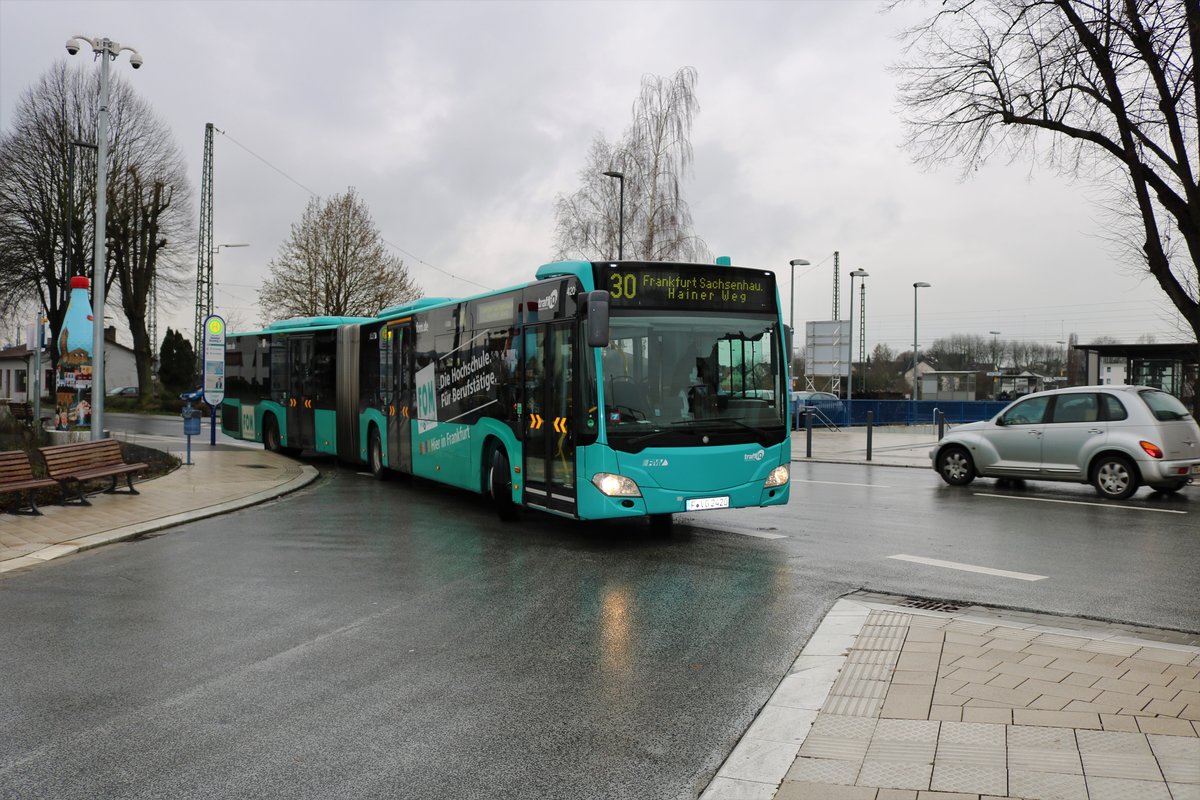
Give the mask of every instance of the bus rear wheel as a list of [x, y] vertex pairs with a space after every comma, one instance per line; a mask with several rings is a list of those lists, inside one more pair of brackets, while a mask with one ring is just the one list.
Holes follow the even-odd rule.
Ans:
[[373, 477], [378, 480], [385, 480], [387, 477], [387, 471], [383, 463], [383, 457], [381, 437], [378, 428], [372, 426], [369, 441], [369, 450], [368, 454], [370, 471]]
[[489, 494], [499, 517], [503, 521], [513, 521], [517, 519], [517, 507], [512, 498], [512, 486], [511, 471], [508, 459], [504, 450], [497, 449], [493, 455], [492, 464], [489, 476]]
[[278, 425], [274, 417], [269, 415], [264, 418], [263, 433], [263, 439], [264, 449], [270, 452], [277, 453], [281, 453], [282, 449]]

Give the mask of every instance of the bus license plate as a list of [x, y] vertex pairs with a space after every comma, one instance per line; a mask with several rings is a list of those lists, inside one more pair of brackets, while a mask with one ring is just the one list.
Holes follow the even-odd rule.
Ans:
[[721, 496], [723, 497], [700, 498], [688, 499], [686, 502], [686, 511], [692, 511], [725, 508], [729, 507], [729, 496]]

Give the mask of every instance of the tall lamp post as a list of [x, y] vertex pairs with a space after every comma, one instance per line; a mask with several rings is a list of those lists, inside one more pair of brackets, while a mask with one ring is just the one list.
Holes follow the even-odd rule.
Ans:
[[852, 398], [853, 376], [854, 344], [853, 312], [854, 308], [854, 278], [867, 278], [869, 273], [861, 269], [856, 269], [849, 273], [851, 280], [849, 329], [850, 341], [850, 355], [848, 363], [847, 408], [847, 426], [849, 427], [852, 421]]
[[624, 182], [625, 176], [622, 172], [616, 171], [606, 171], [602, 173], [605, 176], [618, 179], [619, 183], [619, 227], [618, 225], [619, 235], [618, 260], [623, 260], [623, 208]]
[[104, 333], [106, 226], [106, 205], [108, 148], [109, 62], [116, 59], [122, 51], [130, 51], [130, 65], [136, 70], [142, 66], [143, 59], [136, 49], [105, 38], [93, 38], [75, 34], [67, 40], [65, 47], [70, 55], [78, 54], [83, 41], [93, 48], [94, 57], [98, 57], [101, 63], [99, 108], [97, 136], [97, 163], [93, 293], [93, 347], [92, 418], [91, 439], [96, 440], [103, 438], [105, 386], [104, 375], [105, 350]]
[[[1001, 331], [988, 331], [993, 337], [992, 355], [993, 357], [993, 372], [1000, 372], [999, 364], [998, 337]], [[996, 400], [997, 390], [997, 376], [993, 374], [993, 400]]]
[[[789, 262], [791, 268], [790, 281], [790, 300], [789, 323], [791, 330], [791, 339], [789, 342], [789, 356], [793, 363], [795, 359], [794, 346], [795, 331], [794, 320], [794, 305], [795, 295], [794, 291], [795, 269], [798, 266], [806, 266], [811, 265], [809, 261], [801, 258], [793, 259]], [[789, 371], [792, 366], [789, 362]]]
[[1061, 376], [1064, 378], [1063, 383], [1067, 383], [1067, 363], [1066, 365], [1067, 353], [1066, 346], [1067, 342], [1063, 340], [1057, 340], [1056, 344], [1062, 346], [1062, 361]]
[[916, 403], [919, 398], [920, 390], [920, 386], [918, 372], [918, 326], [917, 301], [918, 289], [923, 288], [929, 288], [931, 284], [924, 282], [916, 282], [913, 284], [914, 292], [914, 337], [913, 360], [913, 421], [916, 422]]

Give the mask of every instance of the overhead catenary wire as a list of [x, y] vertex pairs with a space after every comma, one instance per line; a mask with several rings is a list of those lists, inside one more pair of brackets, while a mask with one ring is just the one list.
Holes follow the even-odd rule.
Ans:
[[[319, 197], [320, 195], [285, 171], [240, 142], [225, 131], [214, 127], [215, 131], [229, 140], [235, 145], [276, 172], [287, 180], [304, 190], [312, 197]], [[379, 239], [395, 250], [407, 256], [423, 266], [454, 279], [490, 291], [493, 287], [456, 274], [431, 264], [391, 241], [382, 235]]]

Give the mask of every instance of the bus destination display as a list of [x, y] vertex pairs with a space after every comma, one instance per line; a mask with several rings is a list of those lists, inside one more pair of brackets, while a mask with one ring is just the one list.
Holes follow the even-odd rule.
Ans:
[[600, 265], [597, 287], [608, 290], [613, 306], [701, 310], [710, 309], [757, 311], [774, 311], [775, 288], [772, 274], [756, 270], [716, 267], [708, 268], [692, 266], [642, 264], [635, 267], [623, 265]]

